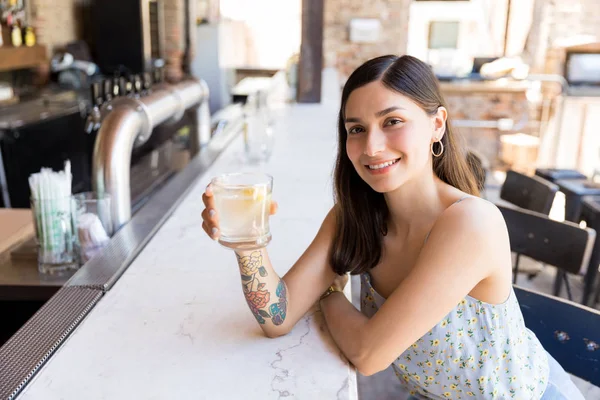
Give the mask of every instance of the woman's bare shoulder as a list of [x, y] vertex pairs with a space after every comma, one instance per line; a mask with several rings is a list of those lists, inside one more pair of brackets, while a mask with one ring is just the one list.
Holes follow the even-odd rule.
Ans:
[[495, 204], [485, 199], [474, 196], [467, 196], [456, 202], [446, 209], [442, 214], [434, 226], [434, 228], [442, 229], [450, 232], [458, 230], [481, 234], [485, 237], [492, 238], [492, 240], [497, 240], [498, 236], [507, 236], [507, 231], [506, 224], [503, 215]]

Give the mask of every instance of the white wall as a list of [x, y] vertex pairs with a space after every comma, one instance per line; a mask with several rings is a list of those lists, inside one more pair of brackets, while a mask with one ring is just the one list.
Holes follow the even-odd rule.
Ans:
[[300, 50], [301, 32], [301, 0], [221, 0], [220, 14], [222, 18], [244, 21], [248, 27], [250, 36], [257, 55], [257, 64], [252, 67], [275, 68], [283, 68], [289, 58]]

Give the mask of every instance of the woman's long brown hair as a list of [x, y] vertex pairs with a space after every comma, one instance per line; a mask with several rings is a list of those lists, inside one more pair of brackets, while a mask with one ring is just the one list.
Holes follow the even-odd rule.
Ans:
[[[330, 255], [330, 262], [334, 271], [340, 275], [349, 272], [353, 274], [363, 273], [379, 264], [383, 249], [383, 239], [386, 234], [389, 212], [383, 194], [374, 191], [358, 174], [346, 153], [346, 144], [347, 134], [344, 124], [344, 115], [346, 104], [350, 95], [354, 90], [374, 81], [379, 80], [388, 88], [410, 98], [426, 112], [431, 115], [435, 114], [440, 106], [446, 107], [438, 83], [429, 65], [413, 57], [386, 55], [369, 60], [353, 72], [343, 88], [338, 123], [338, 151], [334, 173], [336, 228]], [[457, 137], [446, 120], [445, 133], [441, 139], [445, 150], [440, 157], [433, 157], [433, 170], [440, 179], [468, 194], [479, 195], [478, 185]], [[440, 149], [436, 146], [436, 153]]]

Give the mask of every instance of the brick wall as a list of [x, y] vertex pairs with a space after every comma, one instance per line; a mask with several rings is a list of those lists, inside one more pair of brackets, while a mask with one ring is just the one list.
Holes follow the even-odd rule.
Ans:
[[185, 15], [185, 4], [184, 0], [164, 0], [165, 31], [165, 52], [164, 56], [167, 65], [166, 72], [167, 79], [171, 81], [176, 81], [181, 79], [183, 75], [182, 69], [185, 46], [185, 30], [186, 26]]
[[[406, 50], [408, 31], [408, 16], [411, 0], [325, 0], [324, 21], [324, 66], [329, 67], [337, 67], [343, 82], [352, 71], [365, 61], [373, 57], [385, 54], [403, 54]], [[352, 18], [379, 18], [382, 24], [382, 30], [379, 43], [369, 44], [350, 43], [349, 38], [349, 23]]]
[[29, 10], [30, 12], [30, 23], [35, 29], [39, 43], [46, 45], [48, 49], [48, 56], [52, 55], [54, 49], [78, 38], [80, 34], [78, 23], [79, 18], [77, 5], [82, 1], [78, 0], [30, 0]]
[[[524, 121], [535, 122], [538, 118], [538, 110], [529, 104], [524, 91], [506, 92], [486, 92], [455, 90], [461, 86], [459, 85], [453, 89], [451, 84], [446, 84], [441, 87], [446, 89], [443, 94], [448, 106], [450, 118], [458, 124], [463, 120], [472, 121], [495, 121], [505, 118], [513, 119], [514, 123], [520, 127], [519, 132], [537, 135], [536, 124], [526, 125]], [[515, 133], [511, 131], [504, 132], [494, 128], [479, 127], [472, 128], [462, 126], [455, 128], [463, 139], [467, 147], [482, 156], [492, 168], [502, 168], [500, 139], [503, 134]]]
[[536, 0], [534, 11], [533, 22], [528, 43], [529, 61], [534, 72], [555, 73], [562, 74], [564, 62], [564, 50], [560, 44], [561, 40], [564, 44], [566, 39], [581, 36], [595, 37], [595, 41], [600, 41], [600, 3], [596, 0]]
[[550, 4], [553, 4], [552, 18], [549, 37], [549, 43], [552, 43], [559, 39], [575, 35], [594, 35], [600, 41], [600, 3], [596, 0], [580, 0], [576, 1], [570, 0], [555, 0]]

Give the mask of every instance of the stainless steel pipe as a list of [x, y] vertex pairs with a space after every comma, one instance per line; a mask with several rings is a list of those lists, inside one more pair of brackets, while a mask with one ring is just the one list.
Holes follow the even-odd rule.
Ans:
[[199, 125], [195, 140], [201, 146], [207, 143], [210, 136], [210, 116], [207, 105], [209, 96], [207, 84], [201, 80], [187, 80], [174, 85], [163, 84], [156, 86], [150, 94], [139, 98], [122, 97], [104, 105], [102, 111], [102, 123], [95, 142], [93, 161], [92, 181], [94, 190], [98, 193], [106, 193], [111, 196], [112, 220], [114, 228], [118, 229], [131, 219], [130, 165], [132, 152], [134, 148], [146, 142], [150, 137], [154, 128], [165, 121], [172, 120], [176, 121], [182, 117], [186, 109], [198, 106], [199, 118]]

